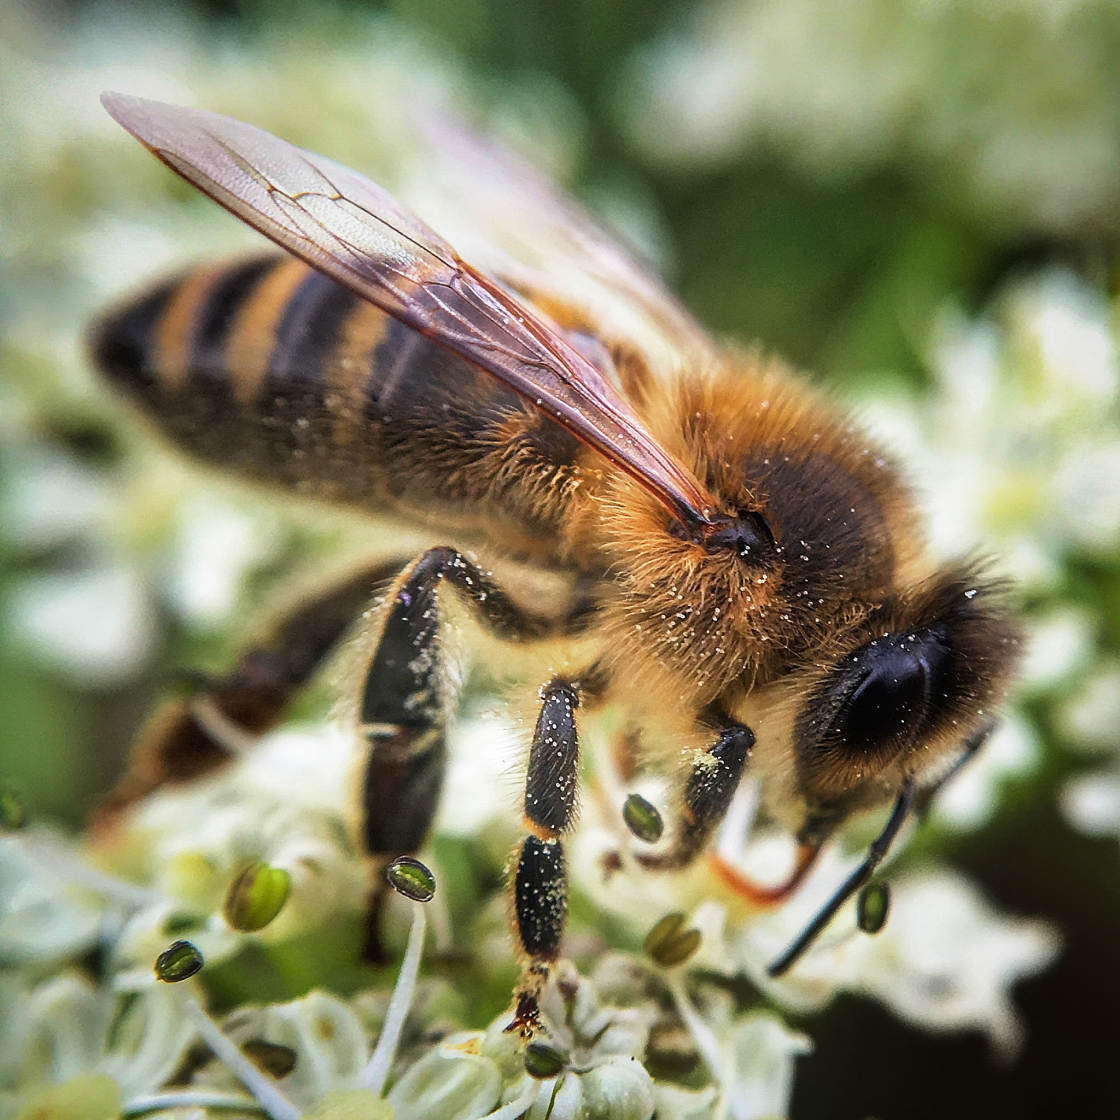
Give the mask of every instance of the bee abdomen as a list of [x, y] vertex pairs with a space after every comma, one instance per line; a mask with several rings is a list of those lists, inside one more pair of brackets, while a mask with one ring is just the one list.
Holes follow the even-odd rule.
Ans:
[[[539, 531], [543, 516], [551, 531], [560, 505], [548, 473], [572, 468], [581, 447], [569, 433], [534, 416], [511, 390], [317, 271], [291, 257], [268, 257], [198, 269], [161, 285], [100, 321], [92, 337], [93, 358], [102, 371], [185, 452], [245, 477], [320, 498], [447, 523], [450, 514], [464, 530], [495, 516]], [[514, 452], [541, 467], [534, 476], [525, 465], [513, 494], [504, 479]], [[539, 476], [543, 498], [527, 480]]]
[[190, 371], [201, 368], [220, 375], [227, 369], [223, 353], [224, 344], [237, 313], [265, 275], [281, 262], [267, 257], [218, 268], [199, 269], [161, 283], [145, 295], [101, 319], [94, 327], [91, 349], [97, 366], [131, 396], [154, 403], [162, 396], [187, 387]]
[[327, 497], [336, 496], [335, 478], [352, 464], [353, 452], [346, 452], [346, 464], [340, 464], [333, 402], [339, 400], [339, 351], [345, 322], [363, 302], [346, 289], [293, 258], [270, 256], [195, 270], [163, 284], [105, 318], [94, 328], [92, 352], [97, 366], [174, 441], [191, 454], [262, 481], [291, 485]]

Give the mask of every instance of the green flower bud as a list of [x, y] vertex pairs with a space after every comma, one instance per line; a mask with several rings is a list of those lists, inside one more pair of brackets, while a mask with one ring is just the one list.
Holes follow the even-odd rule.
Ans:
[[262, 862], [254, 862], [238, 874], [229, 886], [223, 907], [223, 916], [231, 927], [242, 932], [252, 932], [262, 929], [275, 919], [287, 900], [290, 892], [291, 882], [289, 873], [282, 869], [272, 867]]
[[26, 1101], [24, 1107], [15, 1111], [16, 1120], [113, 1120], [120, 1115], [122, 1104], [119, 1086], [107, 1075], [83, 1074], [63, 1083], [42, 1088]]
[[389, 1091], [386, 1098], [393, 1106], [397, 1120], [430, 1120], [433, 1116], [445, 1120], [472, 1120], [496, 1108], [501, 1098], [502, 1079], [496, 1064], [487, 1058], [456, 1048], [453, 1036], [436, 1049], [431, 1050], [411, 1066]]
[[393, 1106], [367, 1089], [331, 1090], [312, 1108], [303, 1114], [301, 1120], [394, 1120], [395, 1115]]
[[678, 1018], [665, 1018], [654, 1023], [650, 1030], [646, 1052], [646, 1064], [655, 1075], [679, 1079], [690, 1073], [698, 1066], [700, 1058], [693, 1035]]
[[655, 843], [662, 835], [664, 827], [660, 812], [653, 804], [638, 794], [634, 793], [629, 795], [623, 807], [623, 818], [630, 832], [637, 838], [647, 843]]
[[412, 857], [402, 856], [394, 860], [386, 869], [385, 875], [388, 882], [397, 892], [414, 901], [425, 903], [430, 901], [434, 896], [436, 886], [434, 876], [428, 867], [420, 861]]
[[157, 979], [167, 983], [176, 983], [187, 979], [199, 972], [203, 966], [204, 959], [200, 951], [190, 941], [180, 940], [175, 942], [157, 957], [154, 970]]
[[858, 895], [857, 904], [857, 922], [860, 930], [870, 935], [877, 934], [884, 928], [889, 914], [890, 900], [890, 892], [888, 883], [873, 883], [864, 887]]
[[526, 1072], [533, 1078], [544, 1080], [554, 1077], [563, 1071], [569, 1061], [568, 1054], [551, 1044], [535, 1040], [527, 1046], [524, 1053], [524, 1064]]
[[672, 913], [661, 919], [648, 933], [644, 942], [644, 950], [656, 963], [666, 968], [682, 964], [693, 955], [698, 948], [702, 938], [700, 931], [694, 928], [684, 930], [685, 916], [680, 913]]
[[16, 831], [24, 827], [26, 823], [26, 811], [23, 801], [15, 790], [6, 782], [0, 782], [0, 832]]

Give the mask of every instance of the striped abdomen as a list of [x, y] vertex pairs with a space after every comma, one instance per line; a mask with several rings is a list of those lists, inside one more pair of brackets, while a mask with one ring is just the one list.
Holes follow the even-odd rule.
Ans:
[[[569, 471], [583, 453], [574, 437], [543, 419], [499, 383], [294, 258], [270, 257], [200, 269], [165, 283], [98, 323], [92, 347], [97, 365], [186, 452], [252, 479], [379, 512], [397, 512], [466, 530], [503, 528], [494, 518], [534, 537], [555, 531], [561, 515], [552, 473]], [[509, 467], [515, 453], [525, 468], [520, 479], [512, 476]]]

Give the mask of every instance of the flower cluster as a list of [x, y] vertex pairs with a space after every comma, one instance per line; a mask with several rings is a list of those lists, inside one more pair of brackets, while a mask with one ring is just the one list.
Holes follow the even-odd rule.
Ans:
[[[426, 859], [436, 879], [431, 901], [394, 897], [386, 918], [394, 965], [374, 972], [355, 963], [369, 875], [346, 822], [356, 742], [313, 703], [207, 784], [154, 794], [95, 844], [22, 819], [18, 801], [0, 788], [0, 1114], [62, 1120], [122, 1115], [513, 1119], [771, 1117], [787, 1113], [799, 1059], [813, 1048], [802, 1021], [840, 992], [858, 992], [928, 1030], [981, 1030], [1004, 1055], [1022, 1040], [1010, 990], [1055, 958], [1058, 936], [1045, 923], [1000, 914], [963, 875], [900, 855], [887, 926], [871, 938], [845, 910], [790, 977], [772, 981], [765, 968], [843, 877], [864, 834], [827, 853], [790, 904], [763, 914], [730, 902], [704, 869], [658, 877], [624, 864], [606, 881], [603, 856], [627, 847], [620, 828], [624, 795], [604, 765], [610, 728], [588, 728], [589, 796], [569, 855], [573, 892], [566, 961], [543, 999], [547, 1041], [527, 1053], [504, 1031], [514, 967], [500, 878], [517, 833], [514, 768], [524, 740], [485, 681], [470, 680], [452, 746], [449, 788]], [[170, 628], [188, 653], [222, 643], [268, 576], [358, 544], [359, 530], [337, 521], [294, 530], [276, 510], [200, 482], [117, 422], [81, 370], [74, 327], [123, 286], [100, 262], [133, 252], [136, 278], [192, 247], [226, 253], [233, 223], [214, 212], [171, 206], [167, 180], [137, 157], [135, 187], [118, 180], [118, 140], [96, 106], [100, 87], [122, 85], [252, 118], [360, 166], [407, 161], [407, 138], [389, 108], [403, 86], [461, 87], [470, 83], [386, 20], [352, 41], [296, 52], [279, 34], [247, 53], [217, 51], [188, 19], [162, 37], [120, 27], [112, 51], [84, 24], [68, 44], [52, 47], [30, 4], [0, 10], [0, 92], [5, 103], [1, 280], [13, 294], [53, 289], [56, 318], [22, 294], [7, 308], [0, 401], [0, 507], [5, 552], [21, 561], [5, 574], [5, 620], [22, 657], [87, 689], [123, 688], [151, 669]], [[866, 401], [864, 414], [919, 478], [938, 479], [930, 498], [935, 547], [951, 553], [985, 540], [1029, 597], [1030, 650], [1009, 719], [931, 811], [939, 829], [976, 830], [994, 813], [1007, 778], [1035, 771], [1044, 751], [1028, 706], [1084, 751], [1085, 772], [1066, 786], [1062, 805], [1078, 829], [1120, 833], [1120, 768], [1115, 755], [1120, 663], [1101, 655], [1098, 619], [1063, 592], [1072, 557], [1113, 564], [1120, 534], [1117, 352], [1109, 306], [1074, 274], [1049, 270], [1008, 284], [982, 315], [947, 307], [925, 347], [929, 392]], [[909, 96], [933, 62], [892, 46], [923, 20], [944, 51], [973, 43], [968, 5], [849, 3], [841, 41], [826, 15], [776, 1], [709, 8], [689, 39], [660, 44], [633, 64], [647, 94], [630, 135], [647, 150], [719, 163], [761, 136], [818, 169], [877, 158], [884, 142], [937, 164], [947, 152], [972, 154], [969, 181], [989, 206], [1051, 229], [1115, 209], [1115, 148], [1102, 144], [1104, 107], [1084, 91], [1079, 127], [1054, 138], [1087, 173], [1049, 181], [1060, 161], [1026, 128], [1001, 132], [998, 160], [984, 130], [990, 114], [958, 114], [946, 100], [915, 116]], [[793, 858], [789, 838], [750, 830], [755, 788], [743, 785], [718, 843], [726, 859], [761, 881], [778, 881]], [[1040, 23], [1022, 17], [1020, 62], [1039, 83], [1009, 74], [1006, 99], [1064, 88], [1070, 52], [1053, 51], [1035, 68]], [[578, 144], [578, 123], [536, 139], [561, 165]], [[110, 432], [139, 471], [89, 452], [89, 436]], [[668, 914], [674, 951], [642, 946], [652, 927]], [[1089, 1], [1056, 6], [1052, 18], [1074, 25]], [[547, 90], [522, 98], [522, 128], [539, 109]], [[30, 58], [71, 76], [43, 86]], [[653, 778], [639, 790], [663, 806], [669, 793]], [[657, 213], [637, 205], [635, 228], [657, 227]]]

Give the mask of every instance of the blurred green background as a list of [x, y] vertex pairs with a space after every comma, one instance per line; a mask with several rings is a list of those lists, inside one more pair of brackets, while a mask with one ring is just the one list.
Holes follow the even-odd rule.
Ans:
[[[173, 263], [253, 243], [250, 236], [134, 150], [98, 107], [97, 92], [110, 87], [231, 112], [367, 171], [391, 166], [392, 103], [421, 88], [450, 97], [541, 160], [655, 260], [700, 319], [721, 336], [771, 348], [872, 410], [884, 400], [937, 423], [938, 401], [955, 390], [937, 340], [964, 321], [999, 351], [999, 391], [982, 416], [1001, 461], [1077, 475], [1079, 447], [1091, 446], [1093, 473], [1048, 498], [992, 486], [976, 542], [1005, 555], [1040, 640], [1031, 658], [1042, 663], [1018, 699], [1042, 752], [1000, 782], [1000, 808], [982, 828], [964, 833], [934, 827], [920, 839], [971, 874], [1006, 911], [1050, 919], [1066, 943], [1057, 965], [1016, 990], [1028, 1037], [1012, 1065], [994, 1063], [979, 1035], [931, 1036], [901, 1024], [874, 1003], [847, 996], [803, 1025], [817, 1047], [798, 1067], [793, 1117], [1120, 1115], [1115, 1009], [1120, 1005], [1120, 854], [1106, 804], [1115, 790], [1120, 584], [1115, 494], [1120, 491], [1115, 354], [1120, 216], [1120, 6], [1110, 0], [764, 0], [682, 6], [658, 1], [422, 0], [381, 4], [203, 0], [158, 6], [8, 1], [0, 11], [0, 599], [0, 771], [34, 812], [76, 823], [115, 775], [130, 735], [174, 665], [219, 666], [237, 621], [287, 570], [354, 543], [348, 525], [298, 524], [207, 488], [153, 449], [98, 391], [80, 355], [80, 329], [97, 307]], [[1077, 294], [1068, 303], [1096, 333], [1095, 373], [1030, 353], [1031, 330], [1017, 318], [1034, 284]], [[190, 574], [229, 561], [227, 588], [197, 587]], [[1101, 810], [1090, 828], [1067, 810], [1074, 788]]]

